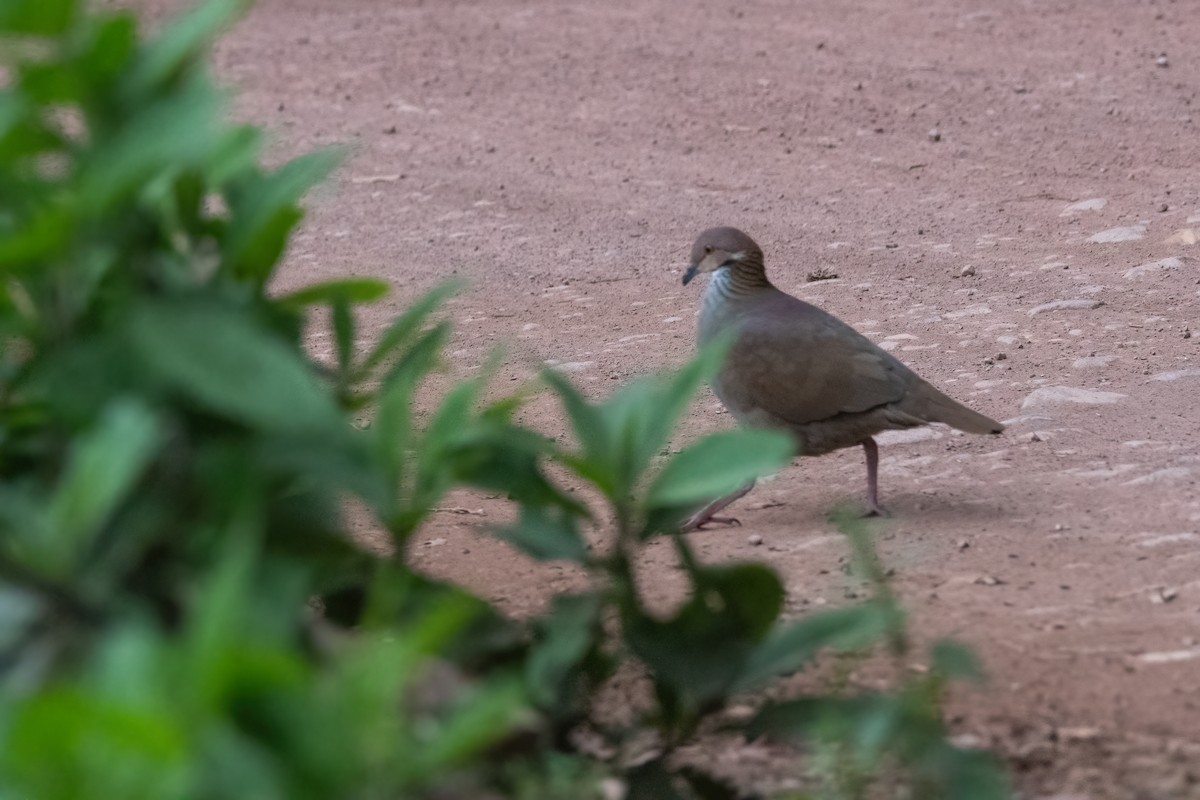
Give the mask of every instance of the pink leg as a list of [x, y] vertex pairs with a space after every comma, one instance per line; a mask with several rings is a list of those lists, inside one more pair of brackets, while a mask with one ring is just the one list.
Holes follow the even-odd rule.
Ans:
[[713, 501], [695, 513], [682, 524], [680, 532], [684, 533], [701, 528], [706, 524], [715, 522], [720, 524], [741, 525], [740, 521], [733, 517], [717, 517], [715, 514], [751, 491], [755, 484], [754, 480], [730, 494]]
[[873, 438], [869, 437], [861, 442], [866, 457], [867, 479], [867, 494], [868, 508], [864, 515], [868, 517], [887, 516], [884, 510], [878, 503], [878, 466], [879, 458], [878, 447]]

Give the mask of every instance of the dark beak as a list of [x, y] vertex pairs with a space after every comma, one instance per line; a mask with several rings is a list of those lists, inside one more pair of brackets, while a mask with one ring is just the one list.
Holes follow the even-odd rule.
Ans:
[[683, 285], [687, 285], [698, 273], [698, 264], [691, 264], [684, 274], [682, 280]]

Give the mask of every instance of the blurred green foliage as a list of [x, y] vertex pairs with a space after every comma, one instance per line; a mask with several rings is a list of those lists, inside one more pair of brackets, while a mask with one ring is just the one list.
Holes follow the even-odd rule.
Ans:
[[[431, 407], [414, 412], [414, 395], [437, 366], [450, 327], [435, 314], [453, 287], [441, 286], [414, 303], [370, 344], [359, 341], [354, 307], [385, 295], [387, 283], [371, 279], [334, 280], [279, 297], [266, 291], [301, 213], [299, 199], [337, 164], [336, 152], [314, 152], [271, 170], [260, 167], [260, 131], [224, 122], [221, 97], [204, 70], [208, 49], [243, 3], [210, 0], [151, 39], [140, 38], [133, 13], [72, 0], [9, 0], [0, 7], [4, 83], [0, 93], [0, 798], [190, 798], [599, 797], [602, 779], [617, 780], [628, 798], [732, 798], [739, 790], [674, 755], [732, 700], [809, 665], [823, 650], [862, 652], [880, 643], [904, 651], [904, 622], [863, 532], [845, 523], [875, 596], [862, 605], [784, 621], [782, 584], [765, 565], [701, 565], [676, 524], [698, 504], [788, 462], [792, 445], [778, 434], [742, 430], [706, 437], [666, 460], [658, 456], [698, 387], [713, 371], [722, 350], [710, 350], [673, 375], [644, 378], [595, 403], [554, 372], [545, 376], [572, 427], [573, 441], [563, 445], [515, 423], [519, 397], [489, 398], [484, 377], [454, 383]], [[950, 746], [938, 712], [944, 681], [978, 672], [968, 651], [942, 642], [929, 674], [880, 694], [837, 693], [765, 702], [743, 731], [817, 743], [863, 779], [835, 784], [840, 796], [859, 796], [886, 763], [900, 765], [918, 798], [1005, 798], [1004, 783], [989, 757]], [[407, 543], [447, 491], [464, 485], [501, 493], [517, 506], [516, 522], [494, 532], [535, 559], [572, 561], [591, 576], [588, 591], [556, 596], [543, 616], [518, 624], [470, 593], [417, 574], [407, 564]], [[633, 576], [640, 547], [652, 536], [671, 537], [692, 598], [664, 619], [648, 611]], [[646, 674], [655, 699], [624, 729], [597, 721], [598, 694], [622, 664]], [[391, 554], [372, 553], [353, 540], [341, 513], [349, 500], [359, 503], [392, 538]], [[303, 331], [317, 308], [329, 315], [335, 362], [320, 365], [303, 349]], [[595, 520], [612, 518], [615, 531], [599, 546], [584, 534]], [[592, 491], [575, 494], [546, 473], [550, 464]], [[627, 744], [650, 734], [653, 747], [630, 759]], [[599, 496], [603, 509], [589, 508], [577, 496]]]

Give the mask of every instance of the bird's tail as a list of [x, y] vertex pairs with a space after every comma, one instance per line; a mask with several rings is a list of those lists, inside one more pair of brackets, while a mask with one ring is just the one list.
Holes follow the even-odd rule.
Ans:
[[930, 422], [940, 422], [968, 433], [979, 434], [998, 434], [1004, 430], [1004, 425], [960, 403], [941, 392], [929, 384], [925, 384], [922, 391], [916, 393], [916, 398], [911, 393], [909, 397], [916, 401], [908, 411]]

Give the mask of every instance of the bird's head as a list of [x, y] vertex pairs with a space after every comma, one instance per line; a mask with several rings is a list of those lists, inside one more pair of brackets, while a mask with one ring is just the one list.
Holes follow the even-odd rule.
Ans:
[[685, 286], [698, 274], [714, 272], [723, 268], [733, 267], [739, 264], [756, 264], [761, 270], [762, 258], [761, 249], [750, 237], [740, 230], [729, 227], [718, 227], [705, 230], [696, 240], [692, 249], [689, 266], [683, 276], [682, 282]]

